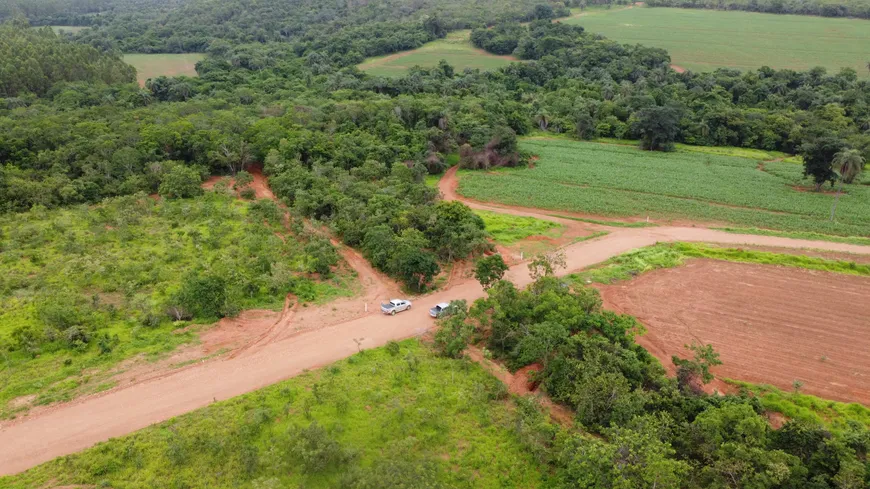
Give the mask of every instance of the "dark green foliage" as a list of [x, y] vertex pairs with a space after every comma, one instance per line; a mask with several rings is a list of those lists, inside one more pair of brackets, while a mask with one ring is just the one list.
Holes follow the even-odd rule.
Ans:
[[493, 255], [482, 257], [475, 262], [475, 266], [474, 273], [475, 277], [484, 289], [490, 288], [497, 282], [501, 280], [509, 267], [506, 264], [500, 254], [493, 254]]
[[709, 368], [722, 364], [718, 353], [714, 351], [711, 345], [703, 345], [696, 343], [685, 347], [693, 353], [693, 359], [685, 359], [675, 356], [672, 357], [672, 362], [677, 368], [677, 380], [682, 388], [697, 392], [702, 391], [702, 384], [706, 384], [712, 381], [714, 377]]
[[158, 192], [161, 197], [172, 199], [175, 198], [187, 198], [196, 196], [202, 194], [203, 190], [200, 186], [201, 178], [198, 172], [193, 168], [185, 166], [181, 164], [175, 164], [166, 172], [162, 176]]
[[677, 108], [670, 106], [664, 107], [651, 107], [640, 110], [637, 114], [636, 130], [641, 135], [641, 147], [648, 150], [661, 151], [672, 151], [679, 132], [680, 113]]
[[832, 185], [838, 177], [833, 167], [833, 163], [835, 156], [845, 148], [845, 144], [842, 140], [832, 137], [822, 137], [809, 142], [801, 146], [800, 153], [804, 162], [804, 174], [812, 179], [816, 186], [816, 190], [820, 190], [823, 184], [829, 181]]
[[870, 18], [870, 5], [864, 0], [848, 0], [835, 2], [824, 0], [799, 1], [791, 0], [730, 0], [727, 5], [715, 0], [688, 1], [682, 0], [650, 0], [646, 5], [654, 7], [670, 7], [693, 8], [740, 10], [778, 14], [814, 15], [828, 17], [851, 17]]
[[442, 355], [451, 358], [460, 358], [462, 357], [474, 331], [474, 327], [467, 323], [468, 312], [467, 303], [463, 300], [451, 302], [449, 307], [438, 321], [439, 327], [435, 334], [435, 343], [436, 347]]
[[326, 238], [317, 237], [310, 240], [305, 247], [305, 252], [310, 258], [309, 264], [311, 271], [318, 273], [323, 277], [330, 277], [332, 268], [339, 263], [339, 256], [336, 250]]
[[303, 471], [310, 473], [322, 472], [328, 469], [333, 469], [349, 463], [355, 458], [355, 454], [342, 446], [321, 426], [314, 420], [307, 428], [292, 428], [288, 434], [288, 453], [294, 461], [302, 466]]
[[193, 317], [208, 318], [218, 318], [227, 315], [234, 307], [228, 294], [228, 287], [227, 280], [220, 275], [200, 270], [194, 270], [185, 277], [178, 291], [170, 300], [170, 314], [179, 320]]
[[57, 84], [64, 82], [80, 82], [110, 84], [135, 82], [135, 69], [125, 63], [116, 55], [102, 52], [90, 46], [63, 41], [49, 28], [32, 29], [25, 23], [17, 21], [0, 24], [0, 59], [3, 63], [0, 67], [0, 97], [15, 97], [29, 93], [40, 95], [44, 95]]

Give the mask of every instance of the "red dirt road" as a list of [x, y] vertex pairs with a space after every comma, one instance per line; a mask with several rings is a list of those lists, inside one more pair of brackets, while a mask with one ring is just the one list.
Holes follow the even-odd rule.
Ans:
[[870, 278], [801, 269], [708, 260], [693, 260], [681, 267], [650, 272], [624, 284], [601, 287], [606, 307], [635, 316], [647, 327], [649, 333], [637, 338], [638, 342], [672, 369], [671, 355], [688, 356], [684, 346], [695, 341], [713, 346], [720, 354], [723, 365], [713, 370], [717, 376], [757, 383], [767, 383], [791, 391], [793, 380], [803, 382], [802, 391], [822, 398], [870, 405], [870, 300]]
[[[107, 439], [120, 436], [207, 405], [216, 399], [221, 400], [248, 392], [294, 376], [307, 369], [323, 366], [355, 353], [358, 349], [354, 339], [360, 340], [363, 348], [378, 347], [389, 341], [420, 335], [432, 327], [433, 323], [426, 310], [430, 304], [463, 298], [470, 302], [483, 296], [483, 291], [474, 279], [465, 279], [445, 290], [415, 299], [415, 308], [393, 318], [370, 313], [354, 319], [333, 324], [326, 318], [321, 326], [272, 337], [272, 342], [255, 344], [240, 355], [195, 365], [170, 374], [61, 405], [28, 418], [0, 427], [0, 475], [16, 473], [56, 457], [79, 451]], [[579, 270], [630, 250], [660, 242], [694, 241], [817, 249], [870, 255], [870, 247], [845, 244], [749, 235], [739, 235], [700, 228], [674, 227], [637, 228], [611, 228], [608, 236], [565, 246], [567, 272]], [[535, 210], [485, 206], [492, 210], [577, 225], [576, 221], [562, 220], [546, 216]], [[512, 266], [505, 277], [520, 286], [530, 283], [526, 263]], [[330, 304], [311, 311], [320, 311], [327, 317]], [[365, 298], [358, 298], [356, 306], [363, 310]], [[469, 202], [474, 208], [483, 205]]]

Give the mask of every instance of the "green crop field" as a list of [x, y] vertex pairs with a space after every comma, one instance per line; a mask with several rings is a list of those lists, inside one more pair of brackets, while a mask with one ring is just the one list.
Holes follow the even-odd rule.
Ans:
[[843, 67], [852, 67], [863, 77], [868, 77], [867, 56], [870, 51], [870, 20], [830, 18], [810, 16], [766, 14], [736, 11], [666, 8], [636, 8], [626, 9], [598, 10], [564, 20], [623, 43], [647, 45], [667, 49], [675, 65], [695, 71], [707, 71], [720, 67], [742, 69], [754, 69], [765, 65], [775, 68], [787, 68], [799, 70], [822, 66], [832, 73]]
[[379, 57], [371, 58], [360, 64], [358, 68], [373, 75], [384, 76], [403, 76], [412, 66], [431, 67], [436, 66], [443, 58], [459, 72], [467, 68], [486, 70], [491, 70], [507, 65], [516, 59], [506, 56], [496, 56], [474, 47], [469, 41], [470, 31], [466, 30], [450, 32], [446, 38], [425, 44], [417, 49]]
[[83, 484], [93, 487], [153, 488], [157, 487], [212, 488], [330, 488], [419, 487], [540, 488], [546, 470], [515, 434], [527, 428], [521, 415], [508, 399], [505, 386], [472, 362], [437, 357], [415, 339], [365, 351], [333, 365], [231, 400], [223, 401], [122, 438], [113, 439], [81, 453], [60, 458], [19, 475], [0, 479], [0, 486], [11, 489]]
[[[199, 198], [157, 202], [141, 195], [110, 199], [99, 205], [48, 211], [44, 209], [0, 217], [0, 419], [16, 416], [33, 405], [49, 404], [111, 387], [111, 368], [122, 361], [138, 355], [154, 360], [183, 343], [196, 341], [197, 335], [191, 330], [177, 331], [192, 322], [178, 321], [168, 313], [184, 291], [208, 288], [222, 305], [214, 315], [230, 315], [247, 308], [281, 309], [286, 294], [292, 291], [305, 301], [351, 294], [353, 282], [346, 274], [316, 283], [304, 275], [310, 258], [299, 241], [275, 236], [283, 230], [275, 205], [269, 201], [246, 203], [221, 194], [209, 192]], [[184, 318], [208, 324], [218, 319], [211, 314], [191, 311]]]
[[162, 75], [169, 76], [177, 76], [181, 75], [190, 76], [197, 76], [195, 69], [195, 64], [206, 57], [202, 54], [196, 53], [186, 53], [184, 54], [125, 54], [123, 58], [125, 62], [135, 67], [137, 71], [137, 79], [141, 86], [150, 78], [154, 78]]
[[870, 186], [860, 184], [846, 185], [833, 223], [829, 221], [833, 195], [806, 191], [802, 186], [809, 183], [802, 178], [802, 165], [783, 161], [761, 161], [754, 159], [686, 151], [667, 153], [644, 152], [634, 147], [556, 139], [527, 139], [521, 140], [520, 149], [540, 156], [533, 169], [507, 169], [490, 172], [464, 171], [460, 173], [460, 193], [470, 198], [507, 204], [621, 217], [681, 218], [711, 223], [727, 223], [741, 226], [786, 231], [813, 232], [843, 236], [870, 236]]

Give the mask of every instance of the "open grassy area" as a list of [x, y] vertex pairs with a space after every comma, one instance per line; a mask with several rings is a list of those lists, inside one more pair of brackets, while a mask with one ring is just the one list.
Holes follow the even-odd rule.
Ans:
[[181, 75], [190, 76], [197, 76], [195, 69], [196, 63], [205, 58], [204, 54], [194, 53], [185, 53], [183, 54], [125, 54], [123, 58], [125, 62], [135, 67], [137, 71], [137, 79], [141, 86], [150, 78], [155, 78], [162, 75], [169, 76], [177, 76]]
[[73, 34], [77, 34], [89, 26], [50, 26], [56, 33], [60, 34], [61, 32], [65, 32]]
[[673, 63], [688, 70], [707, 71], [720, 67], [742, 69], [755, 69], [765, 65], [775, 68], [802, 70], [822, 65], [830, 72], [836, 72], [843, 67], [852, 67], [862, 77], [868, 77], [866, 53], [870, 52], [870, 24], [867, 20], [696, 9], [660, 8], [634, 8], [629, 9], [598, 10], [562, 21], [567, 23], [581, 25], [590, 32], [599, 33], [622, 43], [640, 44], [663, 48], [669, 52]]
[[328, 488], [421, 487], [532, 488], [541, 486], [545, 470], [523, 446], [513, 430], [521, 428], [503, 385], [472, 362], [437, 357], [415, 339], [383, 348], [368, 350], [320, 370], [227, 401], [223, 401], [125, 437], [109, 441], [78, 454], [58, 459], [19, 475], [0, 480], [0, 486], [11, 489], [80, 484], [102, 487], [146, 488], [163, 487], [208, 488], [252, 487], [257, 488]]
[[496, 242], [505, 245], [511, 245], [523, 239], [533, 236], [550, 236], [555, 237], [561, 233], [563, 227], [557, 223], [545, 220], [478, 210], [474, 212], [483, 219], [486, 225], [486, 230]]
[[648, 271], [679, 266], [687, 259], [696, 258], [704, 258], [745, 263], [767, 264], [855, 275], [870, 276], [870, 265], [858, 264], [854, 262], [779, 253], [713, 246], [697, 243], [664, 243], [635, 250], [618, 256], [582, 272], [569, 275], [569, 279], [579, 284], [597, 283], [608, 284], [624, 280], [628, 280]]
[[787, 392], [770, 385], [762, 385], [731, 380], [727, 381], [743, 389], [752, 395], [758, 397], [766, 410], [779, 413], [789, 419], [798, 420], [821, 424], [836, 432], [842, 431], [851, 422], [858, 423], [870, 428], [870, 408], [858, 403], [846, 403], [828, 400], [794, 391]]
[[755, 159], [685, 151], [669, 153], [646, 152], [629, 146], [582, 142], [560, 139], [522, 139], [520, 148], [540, 157], [532, 168], [507, 169], [490, 172], [461, 171], [459, 190], [465, 196], [484, 201], [610, 216], [690, 219], [703, 222], [782, 231], [809, 232], [841, 236], [870, 237], [870, 187], [860, 184], [846, 185], [834, 222], [829, 221], [833, 195], [808, 191], [809, 182], [803, 178], [801, 165], [784, 161], [760, 161]]
[[436, 66], [443, 58], [459, 72], [467, 68], [485, 70], [492, 70], [506, 65], [515, 60], [507, 56], [496, 56], [474, 47], [469, 40], [470, 30], [461, 30], [449, 33], [446, 38], [428, 43], [417, 49], [368, 59], [357, 67], [373, 75], [384, 76], [403, 76], [412, 66], [431, 67]]
[[[111, 367], [137, 354], [152, 359], [198, 337], [193, 332], [176, 332], [189, 321], [174, 321], [179, 316], [208, 324], [217, 319], [215, 315], [230, 315], [247, 308], [281, 308], [287, 293], [293, 291], [309, 301], [324, 296], [351, 293], [347, 276], [316, 282], [305, 277], [310, 258], [302, 244], [289, 236], [282, 240], [275, 232], [284, 232], [278, 216], [261, 210], [275, 206], [271, 202], [247, 203], [215, 192], [193, 199], [157, 202], [143, 195], [113, 199], [96, 206], [82, 206], [59, 210], [40, 209], [0, 218], [0, 419], [13, 416], [34, 404], [47, 404], [106, 389]], [[220, 311], [209, 312], [196, 304], [212, 305]]]

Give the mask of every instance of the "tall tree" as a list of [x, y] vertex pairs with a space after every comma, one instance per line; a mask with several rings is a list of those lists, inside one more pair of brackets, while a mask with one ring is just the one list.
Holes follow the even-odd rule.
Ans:
[[837, 175], [833, 167], [833, 161], [835, 156], [845, 148], [845, 144], [841, 139], [830, 136], [825, 136], [802, 145], [800, 153], [804, 161], [804, 175], [812, 178], [814, 182], [816, 191], [820, 191], [822, 186], [827, 182], [833, 183], [836, 179]]
[[831, 221], [833, 221], [844, 183], [850, 183], [864, 170], [865, 160], [857, 149], [847, 149], [835, 154], [833, 161], [833, 166], [838, 170], [840, 182], [831, 212]]

